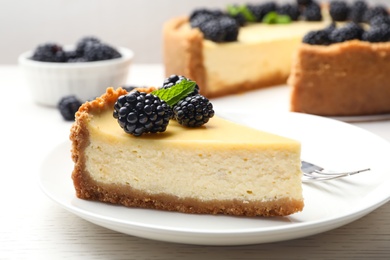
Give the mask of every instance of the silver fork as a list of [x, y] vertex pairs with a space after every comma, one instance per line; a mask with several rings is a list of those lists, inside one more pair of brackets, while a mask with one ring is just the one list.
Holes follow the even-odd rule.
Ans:
[[325, 171], [325, 169], [319, 166], [305, 161], [301, 161], [302, 165], [301, 164], [301, 169], [303, 173], [302, 182], [305, 183], [324, 181], [341, 178], [344, 177], [354, 175], [363, 172], [371, 170], [368, 168], [355, 171], [341, 172]]

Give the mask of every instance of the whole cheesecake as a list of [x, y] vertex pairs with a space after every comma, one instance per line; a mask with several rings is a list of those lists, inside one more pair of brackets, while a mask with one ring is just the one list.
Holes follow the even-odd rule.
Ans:
[[135, 136], [125, 133], [113, 116], [114, 105], [120, 96], [127, 94], [126, 90], [108, 88], [106, 93], [97, 99], [82, 105], [76, 114], [76, 118], [71, 130], [70, 138], [72, 142], [72, 158], [75, 164], [72, 177], [78, 198], [135, 207], [174, 211], [186, 213], [225, 214], [241, 216], [284, 216], [301, 211], [303, 207], [301, 176], [300, 142], [236, 124], [215, 116], [206, 124], [197, 128], [184, 127], [172, 119], [165, 132], [156, 134], [145, 134], [141, 136]]
[[304, 35], [310, 31], [320, 29], [329, 24], [329, 19], [324, 19], [320, 21], [298, 21], [287, 24], [275, 24], [253, 23], [240, 28], [237, 41], [218, 43], [204, 38], [204, 34], [197, 28], [191, 28], [188, 16], [174, 17], [166, 22], [163, 29], [163, 47], [165, 74], [168, 76], [172, 74], [179, 74], [184, 75], [198, 82], [204, 95], [208, 97], [217, 97], [275, 85], [285, 84], [291, 69], [293, 54], [300, 44]]
[[[217, 36], [211, 39], [206, 34], [214, 33], [219, 24], [213, 22], [214, 30], [204, 24], [209, 23], [210, 15], [199, 23], [193, 15], [173, 18], [165, 23], [163, 32], [164, 38], [164, 62], [167, 75], [178, 73], [194, 79], [200, 84], [202, 93], [209, 97], [217, 97], [275, 85], [287, 84], [291, 86], [290, 99], [291, 111], [327, 116], [351, 116], [390, 113], [390, 76], [389, 72], [390, 42], [390, 19], [387, 7], [380, 5], [370, 5], [364, 1], [357, 1], [351, 4], [344, 1], [333, 1], [325, 2], [320, 6], [313, 1], [297, 1], [299, 7], [308, 9], [313, 6], [320, 10], [322, 17], [317, 21], [308, 21], [304, 19], [293, 20], [286, 24], [269, 24], [262, 21], [248, 22], [239, 28], [236, 40], [220, 41]], [[268, 2], [257, 6], [267, 10], [276, 3]], [[232, 16], [229, 12], [222, 15]], [[253, 14], [257, 10], [252, 8]], [[299, 5], [304, 2], [306, 6]]]

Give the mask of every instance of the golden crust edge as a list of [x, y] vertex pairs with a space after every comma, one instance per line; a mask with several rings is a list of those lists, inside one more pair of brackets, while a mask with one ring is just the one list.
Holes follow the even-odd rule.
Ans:
[[207, 97], [207, 81], [205, 71], [203, 64], [203, 42], [204, 38], [203, 35], [199, 29], [193, 29], [184, 31], [180, 31], [179, 28], [184, 24], [189, 22], [189, 16], [179, 16], [170, 19], [163, 24], [163, 59], [165, 75], [167, 77], [173, 74], [182, 75], [195, 81], [200, 87], [200, 92]]

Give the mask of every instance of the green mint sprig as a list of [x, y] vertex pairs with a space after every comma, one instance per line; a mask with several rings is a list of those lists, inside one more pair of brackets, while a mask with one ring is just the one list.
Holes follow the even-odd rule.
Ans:
[[249, 22], [255, 22], [256, 20], [255, 16], [253, 14], [246, 5], [228, 5], [227, 8], [227, 12], [230, 16], [234, 17], [238, 15], [239, 14], [243, 15], [246, 21]]
[[262, 21], [263, 23], [270, 24], [286, 24], [291, 23], [291, 18], [287, 15], [280, 15], [277, 13], [273, 11], [268, 13], [264, 16], [264, 17]]
[[166, 89], [162, 88], [156, 90], [150, 93], [152, 94], [159, 97], [161, 100], [165, 101], [168, 105], [172, 107], [177, 104], [180, 100], [184, 98], [194, 91], [196, 84], [196, 82], [187, 79], [183, 79], [183, 80], [171, 87]]

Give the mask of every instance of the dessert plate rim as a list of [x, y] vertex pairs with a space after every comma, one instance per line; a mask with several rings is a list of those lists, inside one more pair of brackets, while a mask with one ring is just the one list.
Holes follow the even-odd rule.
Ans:
[[[322, 233], [355, 221], [376, 209], [390, 200], [390, 166], [386, 164], [385, 155], [390, 153], [390, 143], [380, 137], [360, 128], [337, 120], [304, 114], [287, 112], [263, 113], [226, 113], [222, 111], [218, 116], [252, 127], [296, 139], [302, 141], [302, 159], [335, 169], [370, 167], [371, 171], [367, 174], [351, 176], [345, 179], [316, 184], [303, 185], [305, 207], [303, 211], [286, 217], [265, 218], [259, 217], [253, 218], [216, 215], [201, 215], [132, 208], [106, 204], [99, 202], [87, 201], [76, 198], [71, 176], [73, 165], [70, 155], [70, 141], [65, 141], [48, 152], [42, 163], [38, 178], [39, 186], [46, 195], [65, 209], [90, 222], [115, 231], [144, 238], [169, 242], [202, 245], [242, 245], [266, 243], [289, 240]], [[327, 140], [324, 135], [331, 136], [332, 140]], [[360, 149], [354, 147], [357, 141]]]

